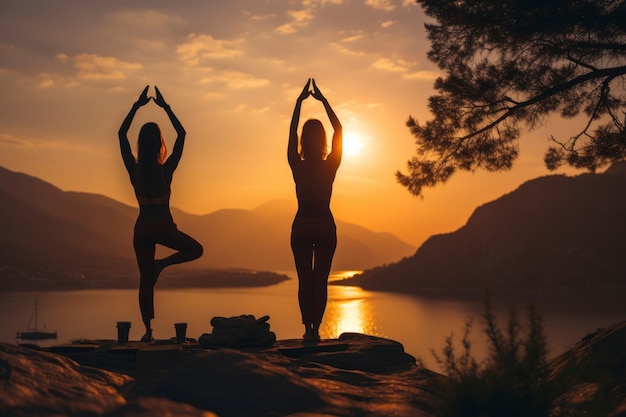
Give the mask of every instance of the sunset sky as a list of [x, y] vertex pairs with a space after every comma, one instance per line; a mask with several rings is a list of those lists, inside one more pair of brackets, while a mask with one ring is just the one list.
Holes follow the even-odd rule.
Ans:
[[[547, 137], [562, 123], [556, 119], [521, 140], [521, 156], [510, 173], [465, 173], [454, 176], [447, 184], [426, 190], [424, 198], [414, 198], [395, 181], [394, 171], [403, 169], [414, 152], [413, 139], [405, 124], [409, 114], [423, 121], [429, 118], [426, 105], [438, 69], [425, 58], [429, 45], [425, 35], [423, 12], [413, 0], [199, 0], [165, 1], [3, 0], [0, 4], [0, 166], [39, 177], [65, 190], [99, 193], [135, 206], [134, 196], [119, 154], [116, 130], [145, 85], [158, 86], [187, 131], [186, 151], [174, 179], [171, 204], [193, 214], [206, 214], [222, 208], [251, 209], [273, 199], [296, 200], [293, 183], [286, 158], [288, 129], [294, 103], [308, 77], [314, 77], [344, 125], [345, 155], [335, 183], [332, 208], [336, 218], [358, 224], [375, 231], [391, 232], [416, 247], [432, 234], [452, 231], [463, 225], [476, 207], [511, 191], [528, 179], [547, 174], [541, 156], [549, 144]], [[147, 121], [158, 121], [171, 148], [175, 134], [161, 109], [152, 103], [140, 110], [129, 135], [133, 145], [140, 125]], [[331, 130], [321, 104], [310, 97], [303, 105], [302, 119], [319, 118]]]

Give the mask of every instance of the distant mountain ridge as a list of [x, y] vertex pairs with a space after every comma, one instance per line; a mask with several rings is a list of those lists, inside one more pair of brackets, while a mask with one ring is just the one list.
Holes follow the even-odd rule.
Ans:
[[[40, 179], [0, 167], [0, 237], [0, 272], [15, 279], [33, 272], [53, 274], [61, 270], [70, 275], [116, 274], [133, 277], [137, 275], [132, 244], [133, 227], [138, 209], [101, 195], [77, 192], [66, 192]], [[277, 271], [294, 269], [289, 242], [290, 227], [296, 207], [294, 202], [278, 200], [269, 202], [253, 210], [225, 209], [204, 215], [193, 215], [172, 207], [173, 216], [179, 227], [199, 240], [205, 248], [203, 258], [190, 264], [188, 268], [236, 268]], [[339, 243], [334, 262], [334, 269], [363, 269], [397, 260], [414, 252], [416, 248], [387, 233], [376, 233], [353, 224], [337, 220]]]
[[522, 184], [518, 189], [476, 209], [464, 226], [454, 232], [430, 237], [413, 255], [392, 264], [367, 270], [363, 274], [347, 280], [343, 284], [360, 286], [366, 289], [415, 293], [476, 291], [488, 287], [494, 290], [519, 291], [568, 291], [580, 293], [611, 290], [626, 291], [626, 162], [615, 165], [602, 174], [584, 174], [573, 177], [557, 175], [541, 177]]

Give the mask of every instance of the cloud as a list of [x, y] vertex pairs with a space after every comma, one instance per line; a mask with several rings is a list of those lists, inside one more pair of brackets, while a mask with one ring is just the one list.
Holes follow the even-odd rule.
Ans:
[[363, 34], [362, 32], [358, 33], [358, 34], [342, 38], [341, 41], [342, 42], [353, 42], [358, 40], [363, 39]]
[[358, 51], [348, 48], [343, 45], [339, 43], [334, 42], [329, 44], [329, 46], [335, 49], [340, 53], [346, 55], [357, 57], [365, 56], [366, 54], [362, 52]]
[[400, 60], [394, 61], [388, 58], [380, 58], [372, 64], [373, 68], [384, 70], [390, 72], [397, 72], [404, 73], [408, 72], [408, 68], [409, 64], [404, 60]]
[[244, 52], [239, 48], [241, 40], [228, 40], [214, 39], [211, 35], [203, 34], [197, 34], [193, 33], [188, 36], [188, 41], [177, 46], [176, 51], [181, 61], [189, 66], [195, 66], [199, 64], [201, 60], [208, 59], [219, 59], [232, 58], [240, 55]]
[[48, 73], [41, 73], [40, 76], [41, 80], [37, 86], [37, 87], [42, 88], [47, 88], [51, 87], [55, 84], [53, 80], [52, 75]]
[[376, 69], [380, 69], [380, 70], [402, 74], [403, 78], [414, 80], [434, 80], [441, 75], [434, 71], [413, 71], [412, 68], [416, 66], [416, 64], [402, 59], [393, 60], [388, 58], [380, 58], [374, 62], [371, 66]]
[[106, 57], [85, 53], [76, 55], [71, 57], [64, 53], [56, 54], [56, 59], [62, 62], [72, 62], [77, 71], [77, 78], [83, 80], [122, 80], [127, 78], [127, 72], [138, 70], [144, 68], [141, 64], [123, 61], [119, 60], [114, 57]]
[[357, 102], [353, 100], [351, 101], [345, 102], [335, 106], [336, 108], [336, 112], [339, 116], [342, 121], [342, 125], [349, 127], [362, 125], [363, 124], [360, 119], [360, 110], [362, 106], [357, 103]]
[[245, 73], [237, 71], [223, 71], [220, 75], [220, 80], [226, 84], [229, 87], [237, 89], [248, 88], [254, 88], [263, 86], [269, 84], [269, 80], [261, 78]]
[[[216, 39], [206, 34], [192, 34], [188, 36], [188, 41], [179, 45], [176, 50], [180, 61], [197, 73], [200, 78], [196, 81], [200, 84], [221, 84], [231, 89], [245, 89], [263, 87], [271, 82], [267, 79], [250, 73], [244, 70], [237, 69], [236, 66], [242, 65], [246, 68], [258, 68], [264, 64], [258, 61], [248, 62], [251, 58], [245, 54], [242, 46], [244, 38], [230, 40]], [[239, 57], [243, 58], [232, 61], [226, 61], [226, 64], [216, 64], [216, 66], [201, 65], [205, 60], [223, 61]], [[281, 61], [276, 59], [261, 59], [267, 64], [282, 67]], [[219, 94], [215, 94], [210, 96], [214, 98]]]
[[20, 138], [8, 133], [0, 133], [0, 146], [6, 146], [24, 148], [44, 147], [49, 148], [67, 147], [68, 144], [57, 141], [51, 140], [43, 141], [45, 140], [35, 140]]
[[315, 6], [316, 4], [320, 4], [323, 6], [327, 3], [329, 3], [341, 5], [344, 1], [345, 0], [304, 0], [302, 5], [309, 6]]
[[433, 71], [417, 71], [409, 73], [408, 73], [403, 76], [408, 79], [423, 80], [427, 80], [431, 81], [436, 80], [439, 76], [440, 78], [441, 74], [437, 72]]
[[165, 27], [168, 27], [173, 25], [180, 26], [184, 25], [185, 20], [179, 16], [153, 9], [143, 9], [139, 10], [129, 10], [115, 11], [109, 15], [110, 21], [120, 23], [129, 28], [142, 29], [140, 30], [153, 29], [157, 29], [161, 30]]
[[272, 109], [267, 106], [255, 108], [243, 103], [240, 103], [229, 109], [225, 110], [225, 113], [238, 114], [245, 114], [249, 116], [252, 115], [262, 115], [266, 113]]
[[365, 36], [363, 31], [358, 31], [354, 34], [341, 38], [339, 42], [330, 42], [329, 46], [337, 51], [342, 54], [357, 57], [368, 55], [365, 52], [358, 51], [353, 48], [346, 46], [350, 44], [354, 45], [354, 44], [359, 42], [365, 40]]
[[249, 11], [245, 10], [244, 9], [243, 14], [249, 16], [251, 20], [255, 21], [259, 21], [271, 19], [276, 17], [276, 14], [271, 12], [263, 14], [254, 14]]
[[291, 17], [293, 21], [282, 25], [275, 29], [275, 31], [283, 35], [287, 34], [291, 34], [295, 32], [300, 28], [306, 27], [313, 18], [314, 16], [313, 9], [306, 9], [302, 10], [290, 10], [286, 13]]
[[31, 142], [16, 137], [10, 134], [4, 133], [0, 133], [0, 146], [8, 146], [27, 147], [31, 147], [33, 146]]
[[221, 83], [232, 89], [237, 89], [256, 88], [264, 86], [270, 83], [270, 81], [250, 74], [235, 70], [214, 71], [209, 69], [205, 69], [204, 72], [209, 74], [197, 81], [201, 84]]
[[395, 9], [395, 5], [393, 4], [392, 0], [366, 0], [366, 4], [376, 9], [384, 10], [389, 12], [394, 10]]

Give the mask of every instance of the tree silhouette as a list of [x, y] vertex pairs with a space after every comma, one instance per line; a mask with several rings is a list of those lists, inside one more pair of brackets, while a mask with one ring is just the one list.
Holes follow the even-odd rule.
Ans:
[[548, 116], [559, 115], [565, 118], [575, 118], [581, 125], [576, 134], [568, 139], [552, 136], [553, 144], [546, 152], [544, 162], [551, 171], [565, 165], [592, 170], [626, 158], [625, 113], [626, 93], [626, 0], [456, 0], [417, 0], [432, 21], [425, 25], [431, 46], [427, 57], [445, 73], [434, 84], [437, 93], [429, 98], [428, 105], [433, 118], [422, 124], [410, 116], [407, 125], [416, 139], [417, 153], [408, 161], [408, 173], [396, 172], [397, 180], [416, 196], [422, 195], [423, 189], [445, 182], [457, 170], [472, 171], [478, 169], [493, 171], [509, 170], [518, 155], [518, 140], [523, 132], [539, 126]]

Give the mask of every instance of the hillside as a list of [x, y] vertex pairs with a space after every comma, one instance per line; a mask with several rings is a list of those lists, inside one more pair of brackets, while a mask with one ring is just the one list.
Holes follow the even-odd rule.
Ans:
[[[236, 267], [277, 270], [289, 270], [294, 269], [290, 243], [291, 224], [297, 208], [295, 201], [273, 200], [252, 210], [223, 209], [204, 216], [194, 216], [178, 210], [173, 210], [174, 217], [181, 230], [205, 231], [197, 236], [205, 248], [205, 253], [199, 263], [221, 268]], [[338, 244], [332, 268], [341, 270], [364, 269], [399, 260], [404, 256], [414, 253], [416, 248], [387, 233], [376, 233], [360, 226], [336, 219], [338, 238]]]
[[[132, 244], [132, 235], [137, 209], [101, 195], [64, 191], [40, 179], [0, 168], [0, 226], [4, 232], [0, 236], [0, 267], [3, 277], [0, 288], [13, 288], [26, 280], [47, 282], [48, 287], [64, 287], [77, 280], [87, 282], [95, 280], [114, 280], [122, 281], [135, 280], [137, 275]], [[239, 269], [280, 271], [294, 269], [289, 242], [290, 227], [295, 211], [295, 201], [271, 201], [253, 210], [225, 209], [204, 215], [193, 215], [173, 207], [172, 211], [179, 228], [197, 238], [205, 248], [203, 257], [187, 267], [195, 269]], [[363, 269], [397, 260], [414, 252], [415, 248], [387, 233], [376, 233], [359, 226], [337, 219], [339, 244], [334, 263], [334, 269]], [[177, 267], [165, 272], [169, 274], [185, 267]]]
[[573, 177], [557, 175], [541, 177], [522, 184], [518, 189], [476, 209], [463, 227], [451, 233], [433, 236], [426, 241], [414, 255], [387, 266], [374, 268], [341, 284], [357, 285], [366, 289], [415, 293], [440, 292], [470, 292], [488, 287], [495, 290], [518, 291], [588, 293], [603, 291], [624, 291], [626, 287], [624, 280], [626, 237], [626, 165], [622, 164], [614, 166], [602, 174], [585, 174]]

